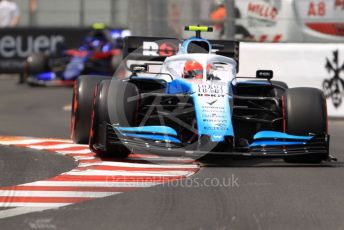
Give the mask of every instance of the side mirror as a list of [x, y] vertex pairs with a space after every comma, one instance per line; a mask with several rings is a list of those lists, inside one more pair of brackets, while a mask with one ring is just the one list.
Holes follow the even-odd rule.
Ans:
[[256, 73], [256, 78], [271, 80], [273, 77], [273, 71], [271, 70], [257, 70]]
[[148, 70], [149, 69], [147, 64], [134, 64], [130, 65], [130, 71], [135, 74], [138, 73], [143, 72], [147, 72]]

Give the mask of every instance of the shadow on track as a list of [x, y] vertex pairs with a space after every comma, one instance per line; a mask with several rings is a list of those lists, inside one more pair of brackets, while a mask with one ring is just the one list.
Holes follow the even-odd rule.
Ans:
[[212, 168], [219, 167], [230, 167], [234, 168], [238, 167], [242, 168], [246, 167], [251, 168], [262, 168], [266, 167], [273, 168], [331, 168], [335, 168], [344, 167], [344, 162], [323, 162], [319, 164], [294, 163], [287, 163], [280, 159], [258, 159], [240, 158], [226, 157], [206, 156], [198, 160], [202, 167]]

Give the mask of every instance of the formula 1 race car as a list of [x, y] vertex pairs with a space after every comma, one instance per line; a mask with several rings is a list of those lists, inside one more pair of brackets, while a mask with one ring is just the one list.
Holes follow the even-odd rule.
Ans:
[[92, 29], [84, 39], [84, 43], [78, 49], [64, 49], [63, 44], [59, 44], [58, 50], [55, 54], [48, 55], [41, 53], [37, 53], [30, 56], [27, 59], [24, 70], [20, 76], [20, 83], [27, 83], [30, 85], [49, 86], [54, 85], [73, 85], [75, 79], [82, 74], [91, 74], [112, 76], [122, 59], [122, 52], [123, 38], [131, 33], [127, 30], [109, 29], [105, 27], [105, 25], [97, 23], [93, 25]]
[[288, 88], [286, 83], [272, 80], [273, 72], [269, 70], [258, 70], [255, 78], [250, 77], [242, 78], [237, 76], [238, 67], [239, 43], [231, 41], [210, 41], [201, 38], [201, 31], [211, 31], [212, 27], [196, 26], [187, 26], [187, 30], [196, 31], [196, 36], [181, 42], [175, 39], [139, 37], [127, 37], [124, 42], [125, 65], [129, 68], [129, 75], [121, 80], [114, 78], [83, 76], [78, 79], [75, 85], [72, 112], [71, 136], [75, 143], [89, 143], [91, 149], [101, 155], [109, 155], [115, 157], [126, 157], [129, 153], [156, 154], [171, 156], [184, 156], [197, 158], [209, 154], [256, 158], [281, 158], [288, 162], [313, 163], [330, 160], [326, 103], [322, 92], [314, 88]]

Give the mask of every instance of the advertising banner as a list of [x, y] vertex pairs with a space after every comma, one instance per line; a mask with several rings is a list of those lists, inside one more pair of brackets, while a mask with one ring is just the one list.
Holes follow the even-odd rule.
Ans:
[[236, 10], [236, 38], [243, 40], [251, 40], [261, 42], [344, 42], [344, 0], [241, 0], [235, 2]]
[[0, 30], [0, 73], [18, 73], [23, 67], [24, 60], [31, 54], [40, 52], [47, 53], [53, 53], [62, 46], [69, 47], [78, 47], [82, 42], [82, 40], [85, 35], [91, 29], [87, 28], [46, 28], [41, 27], [37, 28], [5, 28]]
[[327, 99], [328, 111], [329, 116], [336, 117], [344, 117], [344, 44], [278, 44], [240, 43], [240, 68], [239, 76], [247, 76], [254, 77], [257, 69], [270, 69], [274, 71], [274, 80], [285, 81], [291, 87], [314, 87], [322, 89]]
[[[294, 15], [293, 0], [241, 0], [239, 1], [235, 1], [236, 7], [237, 38], [240, 39], [252, 40], [260, 42], [282, 42], [289, 41], [297, 38], [293, 37], [297, 31], [300, 34]], [[241, 32], [244, 37], [239, 38]], [[242, 32], [246, 30], [246, 34]]]
[[305, 32], [326, 39], [337, 39], [344, 38], [344, 0], [306, 0], [301, 1], [295, 1], [295, 7], [298, 18], [305, 28]]

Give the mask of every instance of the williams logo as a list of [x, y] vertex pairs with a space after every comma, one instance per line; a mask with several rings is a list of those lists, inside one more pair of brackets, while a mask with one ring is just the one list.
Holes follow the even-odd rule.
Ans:
[[326, 98], [331, 98], [333, 104], [337, 109], [342, 103], [344, 88], [344, 81], [340, 76], [341, 72], [343, 72], [344, 74], [344, 62], [340, 67], [339, 58], [339, 54], [338, 50], [337, 50], [333, 52], [333, 57], [332, 61], [327, 58], [326, 59], [326, 63], [325, 67], [327, 70], [332, 76], [330, 79], [325, 79], [323, 82], [323, 90]]
[[217, 102], [217, 100], [215, 100], [211, 102], [207, 102], [207, 104], [209, 104], [211, 106]]

